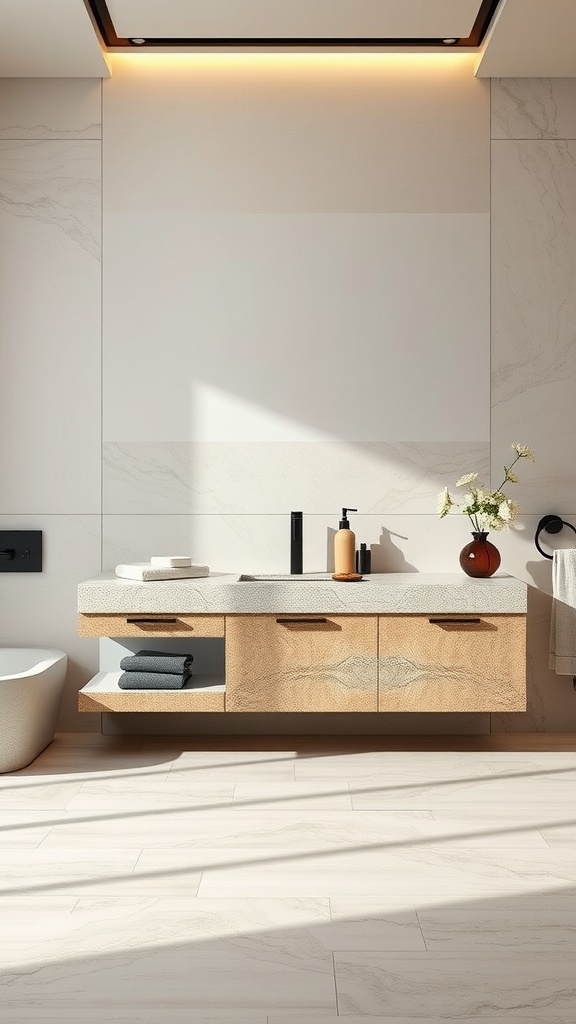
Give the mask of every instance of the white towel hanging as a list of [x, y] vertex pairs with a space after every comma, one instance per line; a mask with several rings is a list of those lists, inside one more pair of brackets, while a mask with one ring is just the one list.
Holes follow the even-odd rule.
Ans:
[[553, 583], [553, 598], [550, 637], [550, 651], [549, 666], [558, 674], [576, 676], [576, 549], [559, 549], [554, 551], [552, 571]]

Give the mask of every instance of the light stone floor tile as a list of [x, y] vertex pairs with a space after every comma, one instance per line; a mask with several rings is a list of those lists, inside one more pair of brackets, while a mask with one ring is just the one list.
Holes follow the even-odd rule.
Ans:
[[28, 811], [32, 814], [36, 812], [62, 810], [66, 808], [81, 786], [81, 781], [75, 779], [55, 782], [48, 777], [44, 778], [13, 778], [3, 775], [0, 779], [0, 812], [21, 810]]
[[229, 942], [217, 940], [178, 940], [177, 930], [173, 939], [155, 946], [135, 945], [123, 950], [79, 953], [73, 949], [57, 962], [45, 961], [30, 973], [14, 970], [8, 999], [15, 1001], [19, 997], [33, 1006], [72, 1008], [81, 1000], [90, 1006], [111, 1009], [131, 1001], [137, 1006], [156, 1009], [161, 1020], [167, 1003], [173, 1002], [177, 1006], [189, 1005], [199, 1010], [233, 1010], [235, 1006], [265, 1011], [269, 1005], [291, 1008], [336, 1010], [332, 954], [312, 941], [284, 942], [284, 932], [237, 938]]
[[[232, 1010], [235, 989], [244, 991], [242, 1006], [279, 1005], [335, 1009], [332, 957], [329, 944], [316, 937], [330, 926], [328, 901], [278, 900], [256, 901], [146, 900], [128, 899], [81, 899], [73, 912], [54, 917], [52, 926], [15, 934], [12, 944], [7, 939], [0, 947], [3, 964], [20, 974], [33, 971], [41, 982], [43, 974], [50, 979], [50, 994], [47, 1003], [65, 1006], [76, 987], [76, 976], [88, 978], [85, 989], [77, 992], [80, 997], [106, 1006], [111, 997], [106, 990], [111, 986], [120, 1006], [129, 1000], [130, 992], [147, 988], [150, 999], [158, 1007], [169, 1001], [172, 988], [185, 990], [186, 985], [196, 1007], [212, 1001]], [[26, 991], [27, 982], [14, 981], [12, 988], [15, 993]], [[153, 993], [146, 975], [158, 986]]]
[[[47, 837], [51, 827], [50, 820], [50, 815], [43, 811], [11, 810], [0, 813], [0, 848], [11, 847], [22, 847], [34, 849]], [[63, 812], [55, 812], [58, 817]]]
[[360, 755], [299, 759], [295, 762], [295, 778], [305, 780], [329, 778], [342, 781], [366, 778], [377, 778], [392, 785], [405, 779], [415, 781], [465, 779], [475, 780], [489, 777], [500, 770], [517, 774], [521, 779], [545, 771], [530, 760], [515, 763], [484, 760], [465, 760], [448, 754], [444, 761], [423, 761], [420, 754], [415, 758], [405, 754], [402, 758], [393, 753], [384, 752], [380, 754]]
[[133, 879], [133, 870], [139, 857], [139, 850], [111, 850], [107, 848], [93, 848], [89, 851], [83, 850], [81, 856], [75, 848], [42, 849], [41, 845], [35, 850], [19, 849], [6, 849], [1, 852], [0, 896], [11, 893], [25, 896], [42, 895], [71, 894], [84, 895], [88, 892], [121, 892], [129, 888]]
[[[483, 830], [470, 825], [465, 829], [455, 820], [449, 824], [439, 824], [426, 814], [421, 818], [418, 812], [352, 811], [325, 810], [320, 818], [314, 810], [251, 810], [213, 799], [209, 806], [187, 801], [170, 791], [162, 805], [155, 792], [152, 806], [146, 800], [125, 796], [122, 806], [114, 801], [104, 810], [104, 800], [99, 800], [100, 810], [94, 814], [90, 799], [82, 800], [82, 793], [72, 801], [69, 810], [54, 814], [49, 834], [50, 816], [44, 817], [45, 835], [37, 839], [44, 847], [65, 846], [88, 848], [104, 841], [111, 847], [134, 847], [188, 849], [199, 847], [326, 850], [331, 849], [354, 849], [365, 846], [388, 850], [443, 844], [450, 848], [527, 848], [548, 851], [550, 847], [536, 829], [524, 829], [513, 831], [488, 827]], [[11, 834], [21, 838], [23, 830], [14, 829]]]
[[526, 1014], [528, 1007], [537, 1007], [544, 1020], [552, 1021], [559, 1016], [576, 1014], [576, 983], [572, 957], [560, 958], [554, 953], [529, 954], [461, 953], [456, 959], [452, 953], [414, 953], [410, 954], [360, 953], [335, 953], [335, 962], [339, 1011], [341, 1015], [381, 1013], [421, 1017], [432, 1014], [448, 1017], [468, 1015], [492, 1016], [500, 1014], [513, 1019]]
[[[566, 854], [557, 857], [553, 851], [541, 849], [537, 851], [456, 849], [433, 846], [406, 846], [390, 851], [376, 844], [349, 850], [292, 851], [278, 857], [273, 850], [267, 858], [258, 851], [212, 851], [219, 856], [209, 866], [205, 865], [199, 892], [200, 896], [311, 896], [370, 895], [377, 892], [380, 897], [404, 897], [418, 900], [426, 897], [467, 898], [482, 894], [506, 896], [540, 892], [551, 892], [576, 885], [576, 862]], [[187, 855], [197, 863], [195, 850]], [[228, 864], [219, 855], [229, 853]]]
[[[167, 1024], [233, 1024], [237, 1020], [250, 1022], [250, 1024], [267, 1024], [268, 1016], [252, 1009], [248, 1010], [241, 1008], [226, 1012], [196, 1012], [189, 1007], [185, 1009], [170, 1007], [151, 1010], [145, 1006], [134, 1009], [115, 1007], [111, 1009], [103, 1008], [86, 1012], [83, 1008], [79, 1017], [78, 1006], [53, 1010], [46, 1007], [36, 1008], [28, 1007], [23, 1010], [14, 1007], [12, 1000], [6, 1020], [15, 1024], [31, 1024], [35, 1021], [50, 1024], [54, 1022], [70, 1022], [70, 1024], [158, 1024], [163, 1021]], [[370, 1024], [369, 1018], [363, 1018], [366, 1024]]]
[[350, 793], [346, 784], [332, 785], [325, 780], [311, 781], [278, 782], [266, 781], [247, 781], [243, 780], [236, 785], [234, 795], [234, 802], [242, 804], [245, 808], [279, 810], [309, 809], [314, 810], [337, 809], [351, 809], [352, 805]]
[[562, 905], [544, 908], [528, 900], [517, 900], [516, 905], [487, 907], [481, 905], [465, 908], [426, 908], [419, 911], [419, 919], [427, 949], [431, 952], [444, 951], [491, 953], [500, 948], [504, 954], [508, 951], [525, 951], [535, 953], [539, 951], [554, 950], [560, 955], [565, 952], [572, 956], [576, 950], [576, 915], [573, 907], [569, 908]]
[[[372, 775], [358, 778], [349, 783], [353, 807], [358, 809], [415, 808], [426, 808], [430, 809], [456, 807], [463, 805], [491, 807], [495, 805], [533, 803], [547, 804], [555, 799], [562, 800], [563, 784], [556, 781], [556, 777], [552, 775], [529, 776], [525, 777], [492, 775], [485, 778], [464, 778], [432, 780], [427, 783], [406, 774], [403, 782], [397, 783], [384, 781]], [[565, 797], [569, 799], [570, 792], [566, 790]]]
[[198, 779], [182, 780], [175, 785], [173, 781], [168, 782], [168, 776], [160, 775], [142, 779], [141, 786], [135, 784], [133, 777], [89, 780], [84, 782], [68, 804], [68, 810], [76, 812], [94, 812], [116, 814], [129, 813], [140, 809], [144, 811], [177, 809], [210, 808], [224, 811], [233, 806], [234, 783], [211, 782], [207, 780], [203, 782]]
[[[268, 1024], [304, 1024], [304, 1018], [307, 1024], [509, 1024], [511, 1016], [465, 1016], [450, 1017], [444, 1016], [417, 1016], [419, 1017], [368, 1015], [325, 1016], [309, 1015], [283, 1014], [273, 1014], [268, 1017]], [[540, 1016], [532, 1015], [528, 1016], [513, 1016], [514, 1024], [551, 1024], [551, 1018]], [[573, 1018], [561, 1018], [553, 1017], [553, 1024], [573, 1024]]]
[[344, 950], [348, 951], [357, 950], [422, 950], [426, 948], [417, 913], [413, 911], [400, 910], [392, 904], [384, 902], [373, 896], [369, 899], [357, 899], [335, 898], [330, 900], [331, 923], [326, 937], [332, 951]]
[[[386, 752], [386, 773], [381, 754], [305, 757], [294, 752], [200, 751], [140, 738], [106, 748], [107, 739], [61, 740], [38, 774], [17, 773], [0, 778], [0, 1002], [1, 1024], [61, 1021], [86, 1024], [232, 1024], [233, 1020], [255, 1024], [361, 1024], [575, 1024], [576, 1004], [573, 964], [576, 940], [576, 809], [571, 804], [570, 774], [576, 767], [576, 752], [413, 752]], [[419, 794], [406, 805], [351, 809], [351, 801], [392, 791]], [[316, 776], [287, 780], [282, 773], [314, 764], [324, 766]], [[332, 959], [337, 965], [337, 1002]]]

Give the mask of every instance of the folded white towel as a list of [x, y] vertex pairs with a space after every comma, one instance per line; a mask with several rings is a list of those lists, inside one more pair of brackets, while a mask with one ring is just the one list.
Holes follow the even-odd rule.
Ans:
[[576, 676], [576, 549], [559, 549], [554, 551], [552, 572], [553, 582], [553, 598], [550, 637], [550, 651], [549, 666], [559, 674]]
[[191, 556], [152, 556], [149, 563], [154, 566], [169, 567], [176, 567], [191, 566]]
[[154, 566], [149, 563], [140, 563], [138, 564], [123, 564], [116, 566], [115, 573], [117, 577], [139, 581], [153, 581], [175, 579], [200, 578], [209, 576], [209, 566], [197, 564], [179, 567], [168, 567]]

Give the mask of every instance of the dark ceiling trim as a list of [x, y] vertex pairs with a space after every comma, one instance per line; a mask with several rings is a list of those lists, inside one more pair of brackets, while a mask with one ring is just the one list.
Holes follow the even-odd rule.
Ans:
[[114, 26], [105, 0], [84, 0], [107, 48], [128, 48], [132, 50], [142, 50], [147, 48], [216, 47], [234, 48], [239, 47], [312, 47], [316, 49], [322, 48], [345, 47], [359, 48], [399, 46], [404, 47], [456, 49], [462, 47], [477, 47], [482, 43], [501, 0], [482, 0], [477, 17], [469, 37], [456, 39], [454, 43], [446, 44], [442, 38], [301, 38], [147, 38], [143, 43], [135, 44], [132, 39], [118, 36]]

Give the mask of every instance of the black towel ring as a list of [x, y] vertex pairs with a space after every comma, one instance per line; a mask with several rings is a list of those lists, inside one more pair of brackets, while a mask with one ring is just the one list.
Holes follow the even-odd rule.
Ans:
[[572, 529], [576, 534], [576, 528], [571, 524], [564, 521], [560, 516], [554, 514], [550, 514], [541, 518], [538, 524], [535, 536], [535, 545], [539, 553], [546, 558], [552, 560], [553, 556], [542, 550], [539, 541], [539, 536], [542, 530], [550, 534], [557, 534], [565, 527]]

